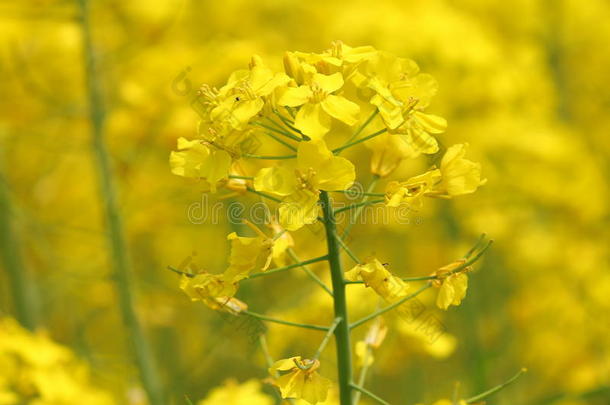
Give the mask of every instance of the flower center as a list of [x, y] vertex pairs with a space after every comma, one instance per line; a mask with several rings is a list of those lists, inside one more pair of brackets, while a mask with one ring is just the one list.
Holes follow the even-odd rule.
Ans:
[[310, 101], [314, 103], [318, 103], [322, 101], [326, 98], [328, 94], [316, 83], [314, 81], [310, 87], [312, 91], [312, 96], [310, 100]]

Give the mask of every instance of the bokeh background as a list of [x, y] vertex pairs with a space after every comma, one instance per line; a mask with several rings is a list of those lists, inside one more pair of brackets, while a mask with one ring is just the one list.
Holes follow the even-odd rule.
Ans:
[[[252, 196], [204, 195], [201, 185], [170, 174], [167, 158], [178, 137], [194, 138], [198, 117], [189, 104], [201, 82], [220, 86], [232, 70], [245, 67], [254, 53], [280, 69], [285, 50], [322, 51], [338, 38], [351, 46], [370, 45], [413, 60], [439, 81], [440, 90], [428, 111], [446, 117], [450, 127], [439, 139], [446, 144], [469, 142], [472, 160], [481, 161], [488, 183], [476, 193], [455, 201], [430, 203], [411, 224], [356, 225], [349, 243], [362, 256], [378, 254], [403, 276], [426, 274], [458, 257], [485, 231], [496, 242], [473, 274], [464, 304], [442, 313], [434, 309], [433, 293], [421, 300], [446, 328], [446, 333], [432, 344], [409, 324], [389, 318], [389, 336], [377, 353], [368, 386], [392, 403], [416, 404], [450, 397], [457, 380], [466, 398], [501, 382], [525, 365], [530, 372], [489, 402], [493, 404], [610, 404], [610, 301], [608, 159], [610, 152], [610, 51], [610, 2], [603, 0], [426, 1], [246, 0], [200, 1], [175, 0], [91, 1], [91, 29], [107, 116], [104, 131], [110, 153], [130, 259], [137, 311], [152, 347], [168, 404], [182, 404], [208, 397], [206, 405], [241, 402], [210, 396], [211, 389], [224, 385], [250, 399], [243, 404], [274, 404], [271, 387], [248, 380], [266, 378], [266, 364], [258, 347], [238, 328], [199, 303], [191, 303], [179, 289], [177, 276], [165, 269], [190, 257], [199, 265], [219, 272], [226, 266], [226, 233], [245, 230], [227, 220], [224, 208], [235, 198], [253, 202]], [[2, 178], [0, 305], [0, 353], [11, 345], [26, 356], [55, 355], [75, 368], [74, 403], [146, 404], [117, 304], [92, 144], [88, 109], [82, 24], [78, 4], [72, 1], [0, 1], [0, 171]], [[298, 272], [244, 283], [239, 296], [258, 312], [322, 323], [332, 318], [327, 297]], [[270, 325], [267, 340], [274, 359], [317, 348], [319, 334]], [[9, 273], [24, 273], [37, 334], [31, 337], [7, 319], [16, 315]], [[319, 233], [303, 230], [295, 235], [299, 256], [306, 258], [320, 253]], [[193, 221], [186, 211], [200, 202], [221, 205], [217, 220]], [[369, 182], [369, 150], [360, 147], [349, 154], [363, 183]], [[355, 313], [367, 313], [363, 292], [354, 289]], [[334, 377], [332, 347], [323, 357], [325, 376]], [[0, 403], [10, 403], [0, 366]], [[324, 266], [311, 266], [324, 279]], [[409, 165], [401, 173], [414, 173]]]

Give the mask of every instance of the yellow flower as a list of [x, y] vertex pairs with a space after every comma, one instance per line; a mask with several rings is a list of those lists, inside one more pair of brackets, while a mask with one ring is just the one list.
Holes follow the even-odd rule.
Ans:
[[274, 220], [270, 225], [273, 230], [274, 234], [274, 241], [272, 251], [272, 255], [273, 261], [277, 267], [281, 267], [287, 265], [288, 261], [286, 257], [286, 251], [294, 246], [294, 241], [290, 233], [286, 231]]
[[373, 151], [370, 164], [371, 172], [381, 177], [385, 177], [389, 175], [398, 168], [401, 162], [406, 159], [415, 157], [419, 154], [410, 146], [399, 136], [394, 136], [386, 133], [366, 141], [366, 146]]
[[287, 84], [291, 80], [285, 73], [275, 73], [264, 65], [260, 57], [254, 55], [249, 70], [240, 70], [233, 73], [230, 77], [227, 84], [219, 90], [219, 97], [223, 99], [210, 113], [211, 120], [227, 120], [234, 128], [243, 129], [248, 122], [257, 114], [262, 110], [265, 103], [265, 99], [271, 95], [276, 89]]
[[236, 309], [233, 307], [240, 307], [229, 303], [232, 297], [237, 291], [237, 283], [227, 279], [221, 274], [211, 274], [206, 272], [202, 272], [192, 276], [182, 275], [180, 282], [180, 288], [190, 297], [192, 301], [201, 301], [213, 310], [218, 310], [225, 309], [225, 305], [229, 304], [228, 309]]
[[390, 207], [396, 207], [405, 202], [416, 209], [422, 205], [421, 197], [425, 196], [429, 197], [450, 198], [474, 192], [481, 185], [485, 184], [486, 180], [481, 180], [481, 167], [479, 163], [475, 163], [464, 158], [467, 144], [458, 144], [450, 147], [444, 155], [439, 169], [433, 169], [423, 174], [401, 182], [397, 181], [389, 182], [386, 187], [386, 205]]
[[317, 371], [320, 365], [319, 360], [302, 359], [301, 356], [298, 356], [280, 360], [276, 362], [269, 368], [269, 372], [272, 376], [276, 376], [279, 371], [288, 372], [276, 378], [275, 384], [280, 390], [282, 398], [293, 398], [302, 399], [314, 405], [320, 402], [324, 402], [327, 398], [328, 390], [332, 384], [330, 380], [320, 375]]
[[231, 251], [229, 261], [229, 266], [223, 275], [225, 279], [235, 282], [247, 278], [250, 273], [264, 271], [269, 267], [272, 258], [273, 240], [262, 233], [255, 237], [240, 237], [234, 232], [226, 237], [231, 243]]
[[405, 120], [401, 125], [394, 129], [388, 129], [388, 134], [398, 137], [403, 142], [414, 151], [415, 157], [422, 153], [427, 154], [435, 154], [439, 149], [437, 140], [429, 134], [439, 134], [445, 131], [447, 124], [445, 118], [430, 114], [426, 114], [420, 111], [414, 111], [407, 114]]
[[225, 151], [210, 148], [208, 144], [196, 140], [190, 141], [182, 137], [178, 139], [178, 151], [172, 151], [170, 155], [170, 164], [172, 173], [184, 177], [202, 179], [207, 181], [211, 190], [215, 192], [216, 188], [216, 184], [219, 180], [228, 178], [229, 171], [231, 164], [231, 156]]
[[441, 268], [436, 273], [438, 278], [434, 284], [440, 288], [437, 298], [436, 303], [439, 308], [445, 310], [451, 305], [459, 305], [463, 299], [465, 297], [468, 285], [468, 277], [466, 273], [471, 268], [467, 267], [458, 272], [453, 272], [465, 263], [465, 259], [460, 259]]
[[77, 359], [69, 349], [54, 342], [47, 337], [47, 333], [42, 331], [33, 333], [23, 328], [13, 318], [0, 318], [0, 404], [11, 405], [24, 403], [33, 404], [74, 404], [76, 397], [78, 403], [97, 405], [108, 405], [116, 403], [108, 393], [91, 384], [90, 371], [86, 364]]
[[447, 196], [457, 196], [472, 193], [481, 185], [485, 184], [486, 180], [481, 178], [481, 165], [464, 158], [468, 144], [457, 144], [448, 148], [441, 162], [440, 168], [442, 179], [440, 183], [435, 190], [435, 194]]
[[262, 392], [262, 387], [259, 381], [252, 379], [240, 384], [236, 381], [231, 379], [224, 382], [222, 386], [213, 388], [205, 398], [196, 403], [199, 405], [272, 405], [274, 402], [271, 397]]
[[294, 125], [298, 129], [313, 140], [320, 140], [331, 128], [331, 116], [351, 126], [358, 122], [360, 107], [342, 96], [333, 94], [342, 88], [344, 83], [342, 72], [337, 72], [330, 75], [324, 75], [316, 72], [314, 67], [303, 63], [304, 77], [304, 84], [297, 87], [286, 87], [280, 93], [278, 104], [284, 106], [300, 108], [296, 115]]
[[374, 92], [369, 102], [378, 108], [381, 116], [389, 129], [396, 129], [405, 122], [404, 114], [413, 111], [415, 105], [420, 111], [429, 105], [431, 99], [436, 93], [438, 85], [431, 75], [419, 73], [419, 68], [415, 62], [409, 59], [399, 58], [387, 52], [378, 52], [372, 60], [364, 66], [363, 75], [368, 78], [363, 84]]
[[310, 64], [315, 65], [317, 70], [324, 73], [330, 73], [345, 65], [358, 64], [364, 61], [372, 59], [376, 55], [377, 51], [373, 46], [367, 46], [351, 47], [345, 44], [341, 41], [332, 41], [331, 48], [320, 53], [316, 53], [294, 52], [293, 54], [302, 60]]
[[362, 280], [367, 287], [371, 287], [379, 296], [389, 302], [394, 301], [406, 295], [409, 286], [401, 279], [393, 275], [379, 260], [373, 258], [368, 260], [363, 264], [359, 264], [345, 273], [345, 279], [351, 281]]
[[405, 203], [414, 208], [419, 208], [422, 204], [421, 197], [428, 194], [441, 179], [441, 173], [437, 168], [418, 176], [413, 177], [404, 182], [392, 181], [387, 184], [385, 192], [386, 205], [390, 207], [397, 207], [402, 204]]
[[296, 167], [287, 165], [261, 169], [254, 179], [254, 186], [256, 190], [270, 193], [284, 197], [279, 209], [279, 223], [289, 231], [294, 231], [307, 224], [315, 223], [319, 210], [317, 203], [319, 191], [344, 190], [351, 186], [355, 178], [355, 169], [353, 164], [347, 159], [333, 155], [328, 149], [323, 141], [311, 142], [302, 141], [299, 145], [296, 162]]

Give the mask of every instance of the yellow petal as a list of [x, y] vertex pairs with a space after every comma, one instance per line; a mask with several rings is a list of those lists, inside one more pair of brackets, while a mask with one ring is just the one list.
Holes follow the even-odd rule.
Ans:
[[291, 79], [283, 73], [278, 73], [274, 74], [270, 69], [260, 66], [255, 66], [252, 70], [250, 79], [252, 88], [257, 96], [267, 96], [277, 88], [287, 84]]
[[259, 170], [254, 180], [254, 187], [256, 191], [267, 192], [282, 196], [286, 196], [294, 192], [297, 184], [294, 171], [284, 167], [278, 166]]
[[355, 167], [348, 159], [336, 156], [329, 150], [323, 141], [301, 142], [297, 153], [297, 165], [302, 172], [306, 172], [312, 169], [315, 174], [311, 181], [312, 184], [315, 188], [328, 191], [337, 190], [343, 190], [349, 188], [353, 183], [355, 179]]
[[172, 173], [180, 176], [194, 178], [199, 178], [207, 180], [212, 188], [215, 192], [215, 185], [219, 180], [227, 178], [232, 161], [230, 156], [226, 151], [212, 149], [208, 146], [196, 141], [189, 141], [182, 138], [178, 140], [179, 151], [175, 151], [170, 154], [170, 164]]
[[237, 123], [236, 128], [241, 127], [249, 122], [250, 119], [260, 112], [264, 105], [264, 101], [260, 98], [256, 98], [252, 100], [245, 100], [236, 102], [233, 109], [230, 111], [231, 121]]
[[456, 196], [474, 192], [480, 185], [484, 184], [485, 180], [481, 180], [481, 164], [462, 158], [465, 156], [467, 144], [458, 144], [450, 147], [445, 154], [441, 162], [442, 183], [438, 188], [452, 196]]
[[430, 114], [426, 114], [422, 112], [417, 111], [412, 114], [422, 126], [424, 130], [430, 133], [437, 134], [442, 133], [446, 130], [447, 126], [447, 121], [442, 117]]
[[408, 289], [408, 285], [398, 277], [394, 276], [391, 272], [387, 270], [383, 264], [374, 258], [362, 264], [355, 267], [359, 267], [360, 276], [366, 285], [371, 288], [381, 297], [390, 302], [394, 301], [405, 295]]
[[240, 237], [234, 232], [226, 237], [231, 243], [231, 251], [229, 261], [229, 266], [224, 274], [225, 279], [231, 282], [235, 282], [247, 277], [250, 273], [264, 271], [268, 268], [271, 260], [272, 246], [273, 244], [271, 239], [260, 236], [252, 237]]
[[306, 189], [294, 193], [286, 197], [280, 205], [279, 210], [279, 220], [281, 225], [289, 231], [295, 231], [307, 224], [311, 224], [316, 222], [319, 213], [318, 198], [318, 194]]
[[466, 295], [468, 284], [468, 276], [464, 273], [459, 273], [450, 277], [453, 279], [452, 282], [455, 292], [455, 294], [452, 303], [454, 305], [459, 305]]
[[318, 167], [318, 171], [316, 175], [317, 187], [322, 190], [328, 191], [339, 190], [345, 190], [352, 186], [355, 179], [355, 168], [351, 161], [342, 157], [334, 157]]
[[452, 303], [454, 299], [455, 295], [455, 290], [452, 284], [444, 281], [439, 290], [437, 297], [436, 303], [439, 308], [446, 310]]
[[437, 153], [439, 149], [437, 140], [421, 128], [412, 126], [407, 129], [407, 135], [399, 135], [404, 142], [411, 148], [418, 153], [432, 154]]
[[330, 130], [331, 124], [330, 116], [324, 111], [319, 103], [307, 103], [302, 106], [298, 112], [295, 119], [295, 127], [299, 129], [313, 140], [319, 140]]
[[284, 375], [276, 379], [275, 384], [279, 387], [282, 398], [292, 398], [297, 396], [297, 391], [301, 392], [304, 381], [304, 374], [299, 370], [297, 369], [292, 372]]
[[338, 90], [342, 87], [344, 83], [342, 73], [338, 72], [331, 75], [324, 75], [316, 72], [313, 76], [313, 82], [328, 94], [332, 93]]
[[326, 145], [325, 141], [313, 141], [309, 142], [300, 142], [298, 147], [297, 158], [297, 162], [298, 168], [302, 171], [306, 171], [310, 168], [316, 168], [321, 161], [327, 161], [333, 157], [333, 155]]
[[388, 102], [377, 95], [371, 99], [371, 104], [376, 105], [384, 122], [389, 129], [395, 129], [399, 127], [404, 122], [404, 118], [402, 112], [402, 107], [389, 102]]
[[301, 356], [295, 356], [288, 358], [279, 360], [274, 363], [268, 370], [269, 374], [273, 375], [279, 371], [287, 371], [292, 369], [296, 367], [294, 360], [301, 361]]
[[304, 382], [299, 397], [313, 405], [317, 404], [317, 403], [326, 401], [328, 391], [332, 384], [331, 381], [316, 372], [312, 372], [305, 379], [304, 375]]
[[356, 124], [358, 121], [358, 115], [360, 111], [360, 107], [356, 104], [340, 96], [328, 95], [321, 103], [323, 109], [331, 116], [351, 126]]
[[304, 85], [297, 87], [288, 87], [284, 89], [280, 90], [280, 94], [278, 100], [278, 104], [284, 106], [295, 107], [300, 106], [304, 104], [312, 97], [312, 93], [309, 86]]

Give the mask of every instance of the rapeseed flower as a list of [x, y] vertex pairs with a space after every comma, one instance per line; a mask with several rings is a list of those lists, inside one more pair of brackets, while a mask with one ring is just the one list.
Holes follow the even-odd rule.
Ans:
[[254, 180], [255, 190], [271, 193], [284, 198], [279, 209], [279, 222], [287, 230], [294, 231], [299, 229], [306, 224], [311, 224], [316, 221], [319, 213], [318, 200], [319, 191], [345, 190], [351, 186], [355, 178], [355, 167], [348, 159], [336, 156], [328, 149], [323, 141], [311, 142], [302, 141], [298, 147], [296, 164], [286, 164], [282, 166], [260, 169]]
[[274, 383], [280, 390], [282, 398], [291, 398], [302, 399], [313, 405], [326, 400], [328, 391], [332, 384], [330, 380], [320, 375], [317, 370], [320, 366], [319, 360], [302, 359], [300, 355], [275, 362], [269, 369], [269, 373], [273, 376], [280, 372], [287, 372], [275, 379]]

